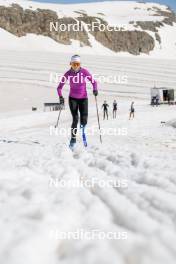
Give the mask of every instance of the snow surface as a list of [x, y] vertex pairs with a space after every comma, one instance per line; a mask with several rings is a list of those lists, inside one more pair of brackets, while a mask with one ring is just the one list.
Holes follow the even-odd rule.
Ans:
[[[75, 12], [83, 12], [89, 15], [104, 18], [111, 26], [120, 26], [124, 25], [126, 30], [137, 30], [133, 25], [128, 22], [133, 21], [160, 21], [164, 18], [161, 16], [156, 16], [156, 8], [159, 8], [160, 10], [167, 11], [167, 6], [154, 3], [143, 3], [127, 1], [99, 2], [93, 3], [69, 4], [59, 4], [43, 3], [20, 0], [0, 0], [0, 5], [9, 6], [13, 3], [17, 3], [24, 8], [28, 8], [35, 11], [38, 8], [49, 9], [57, 12], [59, 17], [71, 16], [76, 18], [79, 15]], [[0, 35], [1, 39], [0, 44], [0, 49], [7, 50], [40, 50], [42, 45], [43, 50], [55, 52], [73, 53], [105, 55], [132, 57], [135, 56], [124, 52], [116, 53], [106, 48], [95, 40], [96, 39], [89, 33], [89, 40], [92, 47], [80, 47], [80, 42], [73, 40], [71, 45], [62, 45], [47, 37], [41, 36], [37, 36], [33, 34], [28, 34], [23, 37], [17, 37], [2, 29], [0, 29]], [[156, 41], [155, 49], [151, 51], [149, 55], [141, 54], [140, 57], [161, 58], [176, 58], [176, 22], [173, 27], [167, 25], [158, 29], [158, 34], [160, 35], [162, 43], [161, 45]], [[155, 39], [154, 33], [150, 31], [147, 32]], [[140, 27], [136, 28], [141, 31]], [[91, 8], [93, 4], [94, 8]]]
[[[0, 196], [1, 212], [0, 229], [1, 239], [0, 262], [8, 264], [52, 264], [60, 263], [67, 264], [117, 264], [175, 264], [176, 252], [176, 208], [175, 204], [176, 194], [176, 179], [175, 175], [176, 167], [176, 130], [170, 126], [166, 126], [160, 122], [174, 120], [176, 116], [176, 106], [165, 106], [154, 108], [149, 105], [150, 98], [149, 91], [154, 81], [158, 81], [158, 85], [172, 87], [176, 86], [176, 61], [135, 58], [120, 58], [104, 56], [82, 56], [83, 63], [91, 72], [99, 74], [116, 74], [124, 71], [129, 77], [127, 85], [107, 84], [99, 85], [100, 89], [98, 99], [101, 125], [104, 129], [113, 128], [123, 128], [127, 129], [127, 135], [103, 136], [103, 144], [99, 144], [99, 134], [88, 137], [88, 147], [85, 151], [79, 136], [77, 148], [72, 153], [68, 148], [69, 136], [62, 136], [50, 135], [50, 125], [55, 125], [59, 112], [43, 112], [42, 107], [43, 102], [57, 101], [56, 84], [48, 82], [50, 72], [55, 71], [60, 74], [67, 70], [70, 54], [52, 53], [0, 51]], [[69, 232], [79, 230], [90, 231], [97, 229], [106, 232], [127, 232], [127, 240], [58, 240], [52, 234], [53, 230]], [[97, 184], [92, 187], [68, 188], [57, 188], [50, 185], [51, 179], [69, 181], [73, 183], [87, 180], [92, 181], [96, 179], [106, 181], [111, 180], [127, 182], [127, 188], [102, 188]], [[111, 106], [113, 99], [118, 99], [118, 119], [113, 122], [111, 112], [109, 121], [102, 121], [101, 105], [105, 98]], [[88, 127], [97, 126], [95, 103], [89, 86], [89, 122]], [[71, 118], [67, 103], [66, 108], [62, 113], [59, 127], [70, 128]], [[129, 107], [132, 100], [135, 100], [136, 116], [134, 120], [128, 121]], [[68, 85], [64, 90], [63, 94], [67, 99], [68, 91]], [[32, 106], [38, 106], [38, 112], [31, 112]]]
[[176, 120], [174, 119], [172, 120], [171, 120], [167, 122], [166, 121], [166, 125], [171, 126], [174, 128], [176, 128]]

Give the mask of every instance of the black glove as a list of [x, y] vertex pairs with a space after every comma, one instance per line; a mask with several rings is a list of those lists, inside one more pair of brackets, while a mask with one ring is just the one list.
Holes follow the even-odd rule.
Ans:
[[59, 97], [60, 101], [60, 104], [63, 105], [64, 105], [64, 100], [63, 96], [61, 96]]
[[94, 97], [95, 96], [99, 95], [98, 94], [98, 90], [93, 90]]

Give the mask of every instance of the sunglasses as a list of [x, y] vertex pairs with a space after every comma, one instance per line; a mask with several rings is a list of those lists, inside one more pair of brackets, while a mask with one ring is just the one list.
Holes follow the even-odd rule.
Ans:
[[71, 65], [74, 66], [80, 66], [80, 63], [78, 62], [72, 62]]

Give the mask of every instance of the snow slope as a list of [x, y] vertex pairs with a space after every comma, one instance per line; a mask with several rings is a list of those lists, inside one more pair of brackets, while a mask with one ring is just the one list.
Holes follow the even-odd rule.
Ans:
[[[141, 3], [134, 1], [112, 1], [114, 2], [109, 1], [101, 2], [89, 3], [63, 4], [45, 3], [29, 1], [21, 0], [0, 0], [0, 4], [4, 6], [8, 6], [13, 3], [17, 3], [25, 9], [29, 9], [36, 10], [37, 8], [48, 9], [55, 11], [60, 17], [69, 16], [77, 18], [78, 14], [74, 11], [81, 11], [90, 15], [94, 16], [105, 17], [108, 22], [112, 25], [115, 25], [119, 23], [125, 24], [129, 23], [132, 19], [142, 21], [147, 21], [152, 19], [155, 20], [161, 20], [161, 17], [157, 18], [154, 15], [156, 11], [152, 10], [148, 12], [147, 8], [159, 8], [164, 11], [167, 11], [167, 6], [154, 3]], [[92, 9], [92, 5], [95, 7]]]
[[33, 34], [27, 34], [27, 36], [24, 36], [19, 38], [8, 32], [3, 29], [0, 28], [0, 33], [1, 39], [0, 46], [0, 50], [27, 51], [41, 51], [41, 45], [43, 51], [56, 52], [72, 53], [87, 54], [97, 55], [95, 54], [103, 55], [101, 54], [108, 55], [112, 55], [115, 53], [114, 52], [105, 47], [95, 40], [93, 36], [89, 34], [89, 39], [91, 39], [91, 41], [92, 47], [84, 47], [80, 48], [80, 43], [78, 42], [80, 41], [72, 40], [72, 45], [65, 46], [64, 44], [60, 44], [56, 42], [52, 39], [44, 36], [41, 36]]
[[[128, 135], [103, 135], [103, 145], [99, 143], [99, 133], [88, 137], [89, 148], [84, 149], [80, 137], [75, 152], [71, 152], [68, 148], [69, 135], [50, 135], [50, 126], [54, 125], [57, 119], [58, 112], [42, 112], [42, 102], [53, 100], [57, 101], [56, 84], [50, 84], [47, 80], [49, 73], [56, 70], [63, 72], [67, 67], [70, 55], [46, 53], [24, 52], [1, 52], [0, 71], [0, 198], [1, 211], [0, 226], [1, 239], [0, 262], [7, 264], [43, 264], [57, 263], [66, 264], [110, 264], [163, 264], [167, 263], [174, 264], [176, 256], [176, 228], [175, 224], [176, 214], [175, 200], [176, 196], [176, 180], [175, 176], [176, 166], [176, 153], [175, 128], [163, 125], [159, 122], [175, 119], [175, 106], [164, 106], [157, 108], [149, 107], [149, 89], [154, 79], [159, 81], [161, 85], [175, 86], [176, 81], [175, 73], [176, 65], [175, 61], [126, 58], [119, 58], [100, 56], [83, 56], [83, 62], [93, 73], [112, 73], [113, 69], [119, 70], [125, 68], [130, 77], [129, 85], [101, 85], [98, 98], [99, 108], [106, 97], [111, 107], [113, 99], [117, 98], [119, 107], [117, 120], [113, 122], [111, 112], [109, 121], [102, 121], [102, 112], [100, 118], [102, 127], [105, 131], [109, 128], [126, 130]], [[57, 239], [57, 235], [61, 232], [73, 232], [79, 230], [90, 232], [97, 230], [106, 233], [110, 232], [127, 233], [127, 239], [116, 240], [108, 239], [85, 239], [81, 240], [65, 239]], [[90, 90], [89, 119], [88, 128], [97, 126], [96, 112], [94, 99]], [[67, 104], [66, 109], [62, 112], [59, 126], [68, 130], [71, 120]], [[110, 180], [121, 183], [125, 181], [128, 185], [119, 187], [110, 186], [103, 188], [99, 186], [99, 181], [106, 183]], [[132, 100], [135, 100], [136, 116], [134, 120], [128, 121], [129, 107]], [[51, 182], [60, 180], [70, 183], [72, 187], [56, 187]], [[73, 186], [88, 181], [97, 183], [92, 186]], [[30, 112], [31, 106], [38, 106], [40, 111]], [[64, 97], [68, 96], [67, 86], [64, 91]]]
[[[163, 11], [167, 11], [167, 7], [165, 5], [161, 5], [154, 3], [142, 3], [127, 1], [100, 2], [80, 4], [60, 4], [42, 3], [20, 0], [0, 0], [0, 5], [7, 6], [11, 5], [12, 3], [16, 3], [26, 9], [27, 8], [34, 10], [38, 8], [49, 9], [57, 12], [58, 16], [61, 17], [69, 16], [74, 17], [78, 17], [77, 11], [85, 13], [92, 16], [103, 18], [112, 26], [118, 26], [125, 25], [126, 30], [133, 30], [137, 29], [133, 25], [128, 22], [133, 21], [161, 21], [164, 17], [153, 15], [157, 12], [152, 8], [158, 8]], [[78, 52], [82, 54], [94, 54], [122, 56], [127, 56], [132, 57], [134, 56], [127, 53], [116, 53], [111, 51], [100, 44], [89, 34], [91, 44], [93, 48], [85, 47], [81, 47], [78, 42], [73, 40], [71, 45], [66, 46], [55, 42], [53, 40], [43, 36], [37, 36], [29, 33], [27, 36], [19, 38], [1, 29], [0, 30], [0, 34], [1, 40], [0, 45], [0, 49], [15, 50], [40, 50], [41, 44], [44, 50], [56, 52], [70, 52], [74, 53]], [[162, 41], [162, 45], [159, 45], [157, 41], [155, 49], [150, 54], [150, 56], [143, 54], [140, 55], [141, 57], [172, 58], [176, 57], [176, 25], [174, 22], [174, 26], [165, 26], [160, 28], [158, 32]], [[150, 31], [149, 33], [155, 38], [154, 34]], [[92, 9], [92, 4], [95, 7]]]
[[[0, 111], [3, 112], [18, 110], [31, 109], [32, 104], [43, 110], [43, 102], [51, 101], [55, 101], [57, 96], [56, 89], [57, 84], [55, 76], [61, 76], [69, 66], [70, 58], [72, 54], [53, 53], [28, 51], [28, 52], [1, 51], [0, 54], [1, 59], [0, 64], [1, 97], [6, 99], [2, 100], [0, 106]], [[175, 60], [165, 60], [138, 58], [130, 58], [110, 56], [81, 55], [83, 65], [89, 69], [97, 78], [103, 76], [107, 77], [111, 76], [117, 81], [113, 83], [104, 82], [99, 85], [104, 96], [111, 95], [111, 96], [116, 95], [123, 98], [129, 97], [133, 98], [146, 99], [148, 103], [150, 100], [150, 88], [154, 86], [154, 85], [163, 87], [174, 88], [176, 87], [176, 67]], [[122, 83], [123, 77], [127, 77], [127, 83]], [[68, 90], [68, 85], [66, 85], [66, 95]], [[90, 87], [89, 88], [89, 92], [91, 92]]]

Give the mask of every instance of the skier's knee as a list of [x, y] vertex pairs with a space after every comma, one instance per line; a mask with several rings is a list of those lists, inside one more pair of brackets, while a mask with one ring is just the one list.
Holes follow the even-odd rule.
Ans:
[[83, 116], [81, 119], [81, 125], [84, 126], [87, 124], [87, 116]]

